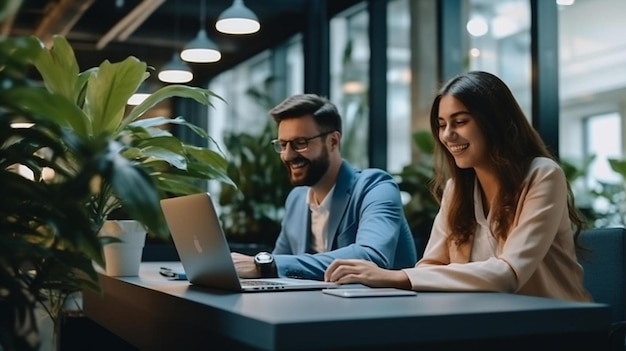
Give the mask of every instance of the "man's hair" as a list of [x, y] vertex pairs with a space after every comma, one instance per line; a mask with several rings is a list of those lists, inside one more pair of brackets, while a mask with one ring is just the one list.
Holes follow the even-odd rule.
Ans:
[[321, 132], [337, 131], [342, 132], [342, 126], [341, 117], [338, 112], [336, 106], [323, 97], [313, 94], [300, 94], [289, 97], [268, 112], [273, 117], [277, 124], [286, 119], [297, 118], [310, 115], [313, 117], [319, 127]]

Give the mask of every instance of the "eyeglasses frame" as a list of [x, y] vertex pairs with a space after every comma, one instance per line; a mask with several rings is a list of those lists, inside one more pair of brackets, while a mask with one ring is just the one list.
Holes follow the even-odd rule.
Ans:
[[[271, 141], [273, 148], [276, 153], [281, 153], [285, 151], [288, 143], [293, 151], [298, 152], [303, 152], [308, 150], [308, 145], [311, 140], [321, 137], [323, 137], [334, 132], [334, 130], [330, 131], [324, 132], [314, 136], [307, 138], [301, 137], [289, 140], [285, 140], [275, 139]], [[295, 145], [296, 142], [300, 142], [304, 143], [304, 147], [298, 149]], [[284, 149], [281, 144], [281, 143], [286, 143]]]

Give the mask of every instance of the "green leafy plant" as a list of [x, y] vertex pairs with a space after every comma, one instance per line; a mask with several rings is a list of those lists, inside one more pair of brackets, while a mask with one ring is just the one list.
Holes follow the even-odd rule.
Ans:
[[[161, 214], [158, 199], [170, 195], [181, 195], [202, 191], [196, 184], [198, 180], [217, 180], [235, 186], [226, 173], [227, 162], [222, 154], [209, 147], [200, 147], [186, 144], [161, 127], [170, 124], [184, 125], [216, 145], [205, 131], [179, 117], [174, 118], [158, 117], [139, 119], [151, 108], [161, 101], [171, 97], [189, 98], [206, 105], [211, 105], [209, 98], [216, 96], [206, 89], [181, 85], [172, 85], [161, 88], [125, 115], [127, 100], [149, 76], [146, 63], [131, 56], [116, 64], [105, 60], [99, 67], [80, 72], [72, 49], [64, 37], [56, 36], [50, 49], [43, 48], [34, 61], [34, 65], [42, 78], [45, 88], [12, 91], [7, 97], [26, 110], [44, 116], [63, 127], [71, 129], [82, 138], [108, 140], [113, 151], [110, 155], [117, 168], [108, 170], [110, 176], [101, 182], [97, 193], [88, 204], [93, 212], [96, 224], [101, 224], [112, 211], [123, 206], [130, 216], [146, 225], [154, 233], [163, 237], [169, 234], [162, 215], [148, 215], [142, 209], [149, 208], [151, 214]], [[122, 159], [131, 161], [125, 168]], [[129, 192], [130, 189], [142, 189], [137, 192]]]
[[[122, 206], [131, 217], [141, 222], [157, 235], [169, 235], [158, 201], [164, 196], [200, 191], [195, 182], [215, 179], [234, 186], [227, 173], [227, 162], [221, 153], [211, 149], [187, 145], [159, 126], [171, 124], [185, 125], [211, 141], [206, 132], [178, 117], [172, 119], [161, 117], [140, 119], [144, 113], [161, 100], [174, 96], [189, 98], [208, 105], [213, 94], [205, 89], [178, 85], [164, 87], [126, 114], [126, 101], [147, 77], [146, 64], [132, 57], [117, 63], [103, 62], [99, 67], [80, 72], [72, 49], [63, 37], [55, 37], [53, 46], [47, 50], [36, 37], [0, 40], [0, 188], [4, 198], [0, 203], [0, 349], [38, 349], [38, 328], [34, 316], [34, 308], [39, 305], [47, 309], [53, 319], [58, 317], [58, 309], [67, 295], [85, 288], [98, 289], [97, 276], [92, 262], [103, 265], [102, 246], [113, 240], [97, 236], [102, 223], [111, 211]], [[44, 85], [33, 84], [25, 75], [32, 65], [40, 73]], [[20, 167], [28, 169], [33, 176], [27, 178], [17, 173]], [[30, 122], [32, 126], [25, 128], [15, 128], [15, 122]]]
[[[229, 187], [222, 189], [218, 200], [222, 209], [221, 220], [224, 226], [225, 233], [232, 245], [237, 243], [262, 245], [269, 249], [273, 247], [280, 231], [286, 197], [292, 188], [285, 168], [279, 156], [271, 146], [271, 142], [276, 136], [276, 126], [268, 115], [267, 121], [259, 133], [229, 132], [224, 135], [224, 143], [229, 155], [228, 175], [237, 184], [237, 188]], [[275, 78], [270, 76], [264, 80], [260, 86], [247, 89], [246, 94], [262, 108], [269, 111], [276, 103], [270, 94]]]
[[284, 212], [284, 203], [287, 195], [291, 188], [286, 169], [282, 163], [279, 156], [272, 148], [270, 142], [275, 136], [273, 122], [268, 122], [259, 135], [244, 133], [230, 133], [225, 136], [224, 141], [229, 153], [229, 163], [228, 174], [238, 186], [237, 189], [231, 187], [223, 189], [220, 194], [220, 204], [223, 210], [221, 217], [227, 237], [233, 241], [258, 243], [273, 246], [281, 227], [281, 222]]
[[[16, 91], [29, 92], [40, 88], [30, 86], [25, 78], [28, 63], [35, 59], [40, 51], [39, 42], [31, 40], [17, 39], [0, 42], [0, 132], [0, 192], [4, 195], [0, 205], [0, 308], [0, 348], [7, 350], [35, 350], [39, 346], [38, 327], [34, 313], [36, 304], [48, 309], [51, 316], [55, 319], [63, 297], [84, 287], [97, 288], [97, 278], [91, 261], [103, 263], [101, 248], [107, 239], [98, 239], [91, 215], [84, 206], [91, 196], [90, 180], [108, 165], [108, 144], [101, 140], [84, 140], [73, 132], [22, 108], [11, 99]], [[55, 181], [43, 181], [44, 170], [55, 172]], [[32, 180], [17, 173], [20, 166], [27, 168], [32, 174]], [[15, 127], [17, 122], [33, 124], [28, 128]], [[70, 163], [75, 166], [71, 169], [60, 165]]]
[[433, 159], [434, 147], [434, 141], [430, 131], [424, 130], [414, 132], [412, 136], [413, 142], [418, 151], [419, 158], [404, 167], [401, 172], [393, 175], [398, 179], [398, 184], [401, 192], [405, 198], [408, 198], [404, 205], [404, 211], [410, 227], [418, 245], [418, 249], [422, 249], [429, 237], [433, 221], [439, 209], [439, 203], [431, 192], [430, 185], [434, 176], [434, 163]]
[[577, 209], [585, 216], [586, 227], [592, 228], [598, 226], [604, 220], [605, 214], [599, 212], [594, 208], [594, 203], [601, 195], [597, 189], [590, 189], [586, 182], [589, 175], [589, 168], [591, 164], [595, 159], [595, 155], [590, 155], [581, 160], [577, 160], [561, 158], [559, 163], [564, 172], [565, 176], [569, 183], [575, 196]]
[[622, 226], [626, 226], [626, 159], [609, 158], [608, 162], [612, 170], [620, 176], [621, 181], [616, 183], [603, 182], [599, 182], [599, 188], [594, 192], [598, 197], [604, 200], [600, 217], [596, 222], [596, 226], [603, 227]]

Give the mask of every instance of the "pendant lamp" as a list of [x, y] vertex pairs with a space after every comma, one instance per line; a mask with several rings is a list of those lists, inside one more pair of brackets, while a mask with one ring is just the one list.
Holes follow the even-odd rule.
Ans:
[[206, 30], [202, 28], [194, 39], [185, 45], [185, 47], [180, 55], [181, 59], [188, 62], [199, 63], [210, 63], [219, 61], [221, 58], [221, 54], [215, 43], [208, 38]]
[[127, 101], [127, 105], [134, 106], [141, 104], [144, 101], [150, 96], [152, 91], [157, 89], [153, 89], [151, 84], [149, 84], [147, 80], [144, 80], [141, 84], [137, 90]]
[[259, 31], [260, 25], [258, 18], [250, 9], [246, 7], [242, 0], [234, 0], [232, 5], [223, 12], [218, 18], [216, 25], [216, 29], [222, 33], [231, 34], [250, 34]]
[[127, 104], [133, 106], [138, 105], [142, 103], [152, 94], [148, 93], [136, 92], [138, 93], [134, 93], [127, 101]]
[[205, 24], [204, 20], [205, 16], [205, 5], [204, 0], [201, 0], [200, 23], [200, 29], [195, 38], [186, 44], [180, 55], [182, 60], [195, 63], [210, 63], [219, 61], [221, 58], [221, 54], [216, 44], [208, 38], [205, 28]]
[[174, 54], [171, 60], [167, 64], [163, 66], [162, 70], [158, 74], [159, 80], [168, 83], [187, 83], [193, 79], [193, 74], [188, 66], [181, 60], [179, 55]]

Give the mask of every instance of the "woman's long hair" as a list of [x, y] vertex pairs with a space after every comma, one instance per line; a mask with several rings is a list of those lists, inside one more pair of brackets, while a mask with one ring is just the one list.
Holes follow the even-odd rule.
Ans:
[[[451, 178], [454, 183], [454, 190], [449, 204], [447, 221], [451, 231], [449, 238], [459, 244], [467, 242], [474, 233], [477, 225], [474, 213], [474, 187], [476, 175], [473, 168], [463, 169], [457, 167], [454, 159], [439, 139], [439, 105], [442, 97], [446, 95], [455, 97], [466, 107], [483, 133], [487, 144], [488, 156], [494, 166], [500, 186], [491, 210], [492, 218], [490, 229], [497, 238], [506, 239], [512, 225], [523, 182], [533, 159], [537, 157], [546, 157], [556, 161], [555, 157], [550, 153], [540, 136], [527, 120], [522, 110], [507, 85], [493, 74], [480, 71], [473, 71], [454, 77], [441, 88], [432, 105], [430, 116], [431, 131], [435, 139], [435, 164], [436, 170], [432, 190], [436, 197], [440, 200], [447, 180]], [[576, 240], [584, 224], [583, 217], [575, 207], [573, 195], [568, 183], [568, 209]]]

